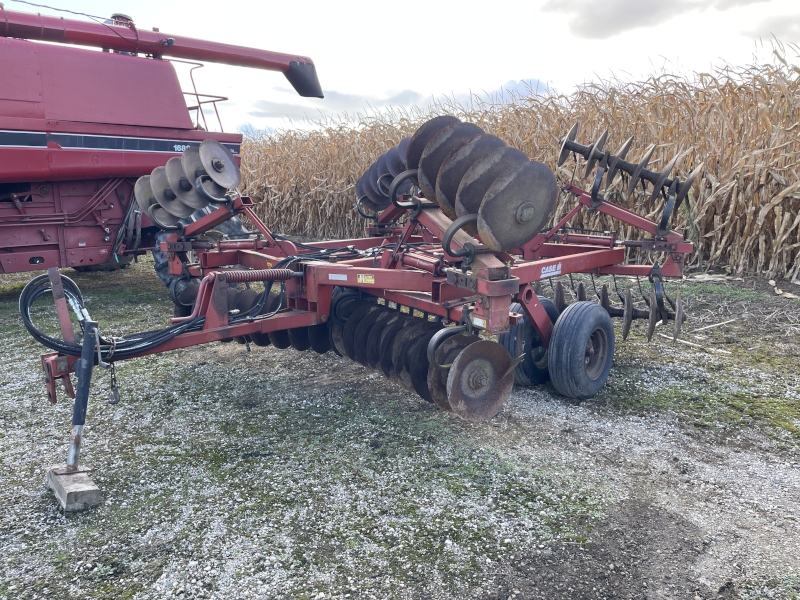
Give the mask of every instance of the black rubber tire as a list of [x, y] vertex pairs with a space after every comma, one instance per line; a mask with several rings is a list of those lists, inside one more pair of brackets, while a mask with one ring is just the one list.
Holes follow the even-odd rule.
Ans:
[[[498, 342], [506, 348], [511, 356], [515, 359], [517, 348], [517, 335], [523, 335], [522, 351], [526, 356], [515, 368], [514, 377], [515, 384], [523, 386], [531, 386], [545, 383], [549, 377], [549, 372], [546, 356], [539, 358], [539, 367], [533, 355], [534, 351], [542, 348], [541, 340], [535, 329], [525, 316], [519, 320], [518, 325], [510, 327], [509, 332], [499, 336]], [[559, 315], [558, 310], [553, 302], [546, 298], [539, 298], [552, 322], [555, 323]], [[510, 311], [525, 315], [522, 305], [515, 302], [510, 305]]]
[[[613, 325], [610, 317], [603, 307], [593, 302], [583, 301], [570, 304], [559, 317], [554, 327], [549, 348], [549, 371], [553, 386], [560, 395], [577, 400], [585, 400], [597, 394], [606, 383], [613, 359], [615, 338]], [[587, 362], [586, 350], [591, 339], [594, 352]]]

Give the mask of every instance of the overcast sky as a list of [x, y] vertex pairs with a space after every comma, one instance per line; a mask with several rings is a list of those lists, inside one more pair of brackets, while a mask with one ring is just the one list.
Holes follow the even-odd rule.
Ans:
[[[130, 15], [141, 28], [159, 27], [161, 32], [308, 56], [314, 60], [326, 99], [299, 99], [280, 73], [210, 64], [196, 76], [199, 91], [231, 97], [221, 110], [226, 130], [293, 126], [288, 120], [392, 106], [424, 105], [433, 97], [451, 94], [463, 99], [471, 93], [493, 93], [503, 87], [534, 87], [569, 92], [575, 85], [615, 75], [622, 79], [635, 79], [657, 71], [700, 71], [725, 63], [741, 65], [769, 56], [771, 35], [786, 43], [800, 43], [800, 2], [794, 0], [548, 0], [448, 2], [421, 0], [390, 2], [331, 0], [325, 2], [236, 0], [225, 2], [158, 0], [36, 0], [43, 4], [102, 16], [118, 11]], [[6, 9], [65, 16], [69, 15], [5, 0]]]

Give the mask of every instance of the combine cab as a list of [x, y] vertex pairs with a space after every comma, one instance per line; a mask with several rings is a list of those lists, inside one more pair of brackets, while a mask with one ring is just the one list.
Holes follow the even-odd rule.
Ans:
[[[182, 91], [172, 62], [205, 61], [282, 71], [301, 96], [323, 97], [312, 61], [308, 58], [181, 37], [137, 28], [129, 17], [114, 15], [107, 25], [8, 11], [0, 6], [0, 161], [0, 274], [57, 267], [113, 268], [154, 247], [158, 230], [151, 218], [136, 205], [133, 194], [135, 181], [208, 138], [217, 141], [238, 158], [242, 135], [209, 132], [203, 110], [226, 98]], [[69, 47], [62, 44], [90, 45], [103, 51]], [[29, 39], [60, 43], [42, 45]]]

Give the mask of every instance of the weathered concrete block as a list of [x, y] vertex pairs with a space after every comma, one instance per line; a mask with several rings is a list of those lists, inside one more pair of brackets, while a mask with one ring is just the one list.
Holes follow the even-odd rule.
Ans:
[[46, 482], [47, 487], [52, 490], [65, 512], [72, 512], [90, 509], [99, 505], [103, 499], [100, 489], [94, 484], [89, 475], [90, 468], [81, 466], [78, 471], [67, 471], [64, 465], [51, 467], [47, 473]]

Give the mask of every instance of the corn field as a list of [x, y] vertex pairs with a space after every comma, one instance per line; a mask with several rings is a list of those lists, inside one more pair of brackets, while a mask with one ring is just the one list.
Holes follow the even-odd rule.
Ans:
[[[673, 172], [683, 179], [701, 161], [706, 167], [677, 216], [677, 225], [698, 248], [690, 263], [698, 268], [720, 267], [735, 275], [752, 274], [797, 280], [800, 273], [800, 69], [786, 60], [783, 47], [778, 46], [771, 63], [687, 75], [659, 74], [638, 82], [610, 80], [584, 85], [569, 94], [516, 94], [511, 102], [495, 103], [473, 98], [468, 107], [444, 100], [424, 110], [388, 111], [359, 118], [357, 122], [344, 118], [320, 122], [311, 130], [289, 129], [270, 134], [248, 135], [244, 143], [242, 168], [245, 193], [260, 198], [260, 216], [278, 232], [319, 238], [363, 235], [364, 222], [355, 209], [355, 182], [372, 162], [433, 115], [448, 113], [476, 124], [539, 161], [555, 167], [560, 140], [577, 120], [581, 124], [577, 140], [589, 145], [607, 128], [610, 136], [605, 149], [613, 151], [629, 136], [634, 136], [634, 144], [626, 159], [638, 162], [648, 144], [657, 144], [649, 168], [658, 171], [678, 153], [682, 156]], [[663, 209], [663, 199], [650, 203], [650, 190], [639, 189], [630, 199], [625, 197], [627, 182], [618, 177], [605, 196], [657, 221]], [[584, 210], [569, 225], [592, 229], [616, 229], [622, 238], [635, 239], [642, 233]], [[571, 158], [556, 172], [560, 180], [589, 188], [592, 181], [583, 181], [583, 158], [577, 168]], [[574, 201], [562, 196], [553, 215], [553, 224], [572, 206]]]

